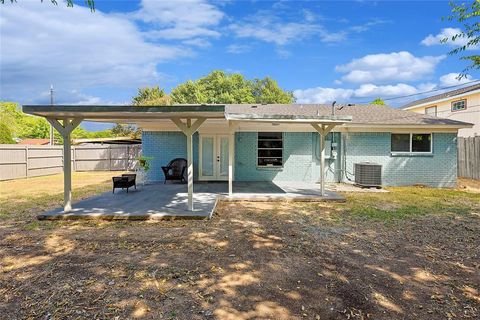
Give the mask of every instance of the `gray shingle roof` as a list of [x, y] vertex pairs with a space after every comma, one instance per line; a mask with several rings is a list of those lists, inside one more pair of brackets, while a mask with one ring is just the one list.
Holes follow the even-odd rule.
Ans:
[[[358, 104], [354, 105], [336, 106], [336, 116], [352, 116], [351, 124], [360, 124], [367, 125], [369, 124], [380, 125], [447, 125], [455, 126], [470, 125], [467, 123], [449, 119], [440, 118], [398, 109], [394, 109], [387, 106], [375, 105], [360, 105]], [[225, 114], [250, 114], [259, 116], [263, 115], [269, 117], [276, 115], [279, 116], [289, 115], [311, 117], [331, 116], [331, 105], [319, 104], [271, 104], [267, 105], [255, 104], [241, 104], [235, 105], [231, 104], [225, 106]]]
[[435, 101], [438, 100], [453, 97], [473, 91], [478, 90], [480, 89], [480, 83], [479, 83], [465, 87], [449, 91], [439, 94], [421, 99], [413, 101], [401, 107], [401, 109], [403, 109], [411, 107], [417, 105]]

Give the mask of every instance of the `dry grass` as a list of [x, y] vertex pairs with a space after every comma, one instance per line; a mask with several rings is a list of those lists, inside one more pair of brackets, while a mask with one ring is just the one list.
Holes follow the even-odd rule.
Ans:
[[459, 188], [460, 189], [462, 189], [468, 192], [479, 193], [480, 193], [480, 180], [468, 179], [464, 178], [460, 178], [458, 182]]
[[[31, 218], [32, 213], [40, 213], [47, 210], [62, 206], [63, 200], [63, 174], [55, 175], [5, 181], [0, 181], [0, 218], [5, 219], [6, 215], [14, 219], [27, 219]], [[118, 172], [74, 172], [72, 175], [72, 185], [74, 202], [108, 190], [111, 188], [111, 177], [122, 173]]]
[[[480, 195], [457, 190], [414, 188], [392, 188], [388, 194], [349, 194], [347, 203], [296, 203], [286, 202], [264, 203], [222, 203], [211, 221], [110, 222], [84, 222], [80, 221], [38, 222], [34, 220], [35, 205], [49, 195], [24, 193], [15, 200], [15, 193], [10, 193], [10, 199], [22, 204], [21, 219], [17, 218], [17, 209], [12, 207], [0, 225], [0, 314], [16, 319], [32, 318], [57, 319], [393, 319], [479, 319], [480, 310]], [[51, 200], [50, 204], [61, 204], [61, 178], [59, 186], [50, 188], [60, 198]], [[109, 176], [99, 177], [90, 181], [106, 181], [95, 188], [110, 188]], [[81, 187], [83, 194], [95, 193], [89, 181]], [[22, 197], [33, 198], [29, 209]]]

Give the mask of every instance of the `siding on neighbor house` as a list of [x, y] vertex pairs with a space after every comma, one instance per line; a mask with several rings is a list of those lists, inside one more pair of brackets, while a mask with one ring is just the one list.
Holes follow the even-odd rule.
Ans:
[[457, 149], [456, 134], [452, 133], [433, 133], [433, 155], [414, 155], [392, 156], [390, 152], [391, 144], [391, 133], [345, 133], [346, 168], [352, 178], [354, 163], [368, 161], [382, 164], [382, 174], [383, 184], [387, 186], [397, 186], [417, 184], [429, 185], [435, 187], [455, 187], [457, 176]]
[[[430, 185], [436, 187], [452, 187], [456, 186], [457, 170], [457, 156], [456, 133], [433, 133], [433, 155], [397, 156], [390, 155], [390, 132], [383, 133], [342, 133], [336, 133], [329, 135], [326, 139], [335, 141], [338, 146], [338, 156], [334, 159], [326, 159], [326, 181], [338, 181], [340, 177], [340, 170], [342, 163], [341, 152], [341, 142], [345, 141], [346, 167], [349, 177], [353, 179], [353, 163], [368, 161], [382, 164], [383, 184], [389, 186], [419, 184]], [[317, 182], [320, 176], [318, 146], [318, 134], [310, 132], [284, 132], [284, 168], [257, 168], [257, 132], [236, 132], [235, 137], [235, 181], [298, 181]], [[153, 157], [149, 174], [150, 181], [163, 181], [164, 177], [160, 166], [166, 165], [171, 159], [178, 157], [186, 158], [186, 137], [180, 132], [158, 132], [144, 131], [142, 137], [143, 155]], [[194, 134], [194, 178], [198, 179], [198, 134]]]

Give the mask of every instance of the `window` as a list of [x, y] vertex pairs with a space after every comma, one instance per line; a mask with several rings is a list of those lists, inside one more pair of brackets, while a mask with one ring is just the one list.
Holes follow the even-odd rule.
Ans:
[[268, 167], [266, 166], [281, 167], [283, 164], [283, 136], [282, 132], [258, 132], [257, 153], [257, 166]]
[[466, 105], [467, 101], [465, 100], [458, 100], [460, 101], [455, 101], [451, 103], [451, 110], [453, 111], [457, 111], [466, 110]]
[[391, 133], [391, 153], [432, 153], [432, 133], [415, 133], [401, 134], [397, 134]]
[[429, 107], [425, 108], [425, 113], [426, 115], [435, 116], [436, 118], [437, 114], [437, 106], [431, 106], [433, 107]]

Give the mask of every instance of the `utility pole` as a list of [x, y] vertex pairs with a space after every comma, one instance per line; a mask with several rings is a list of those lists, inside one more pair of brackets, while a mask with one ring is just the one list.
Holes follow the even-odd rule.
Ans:
[[[49, 143], [52, 147], [54, 144], [54, 129], [52, 125], [50, 123], [50, 133], [49, 137], [50, 139]], [[50, 90], [50, 103], [52, 107], [54, 103], [54, 101], [53, 93], [54, 93], [53, 85], [51, 85]]]

